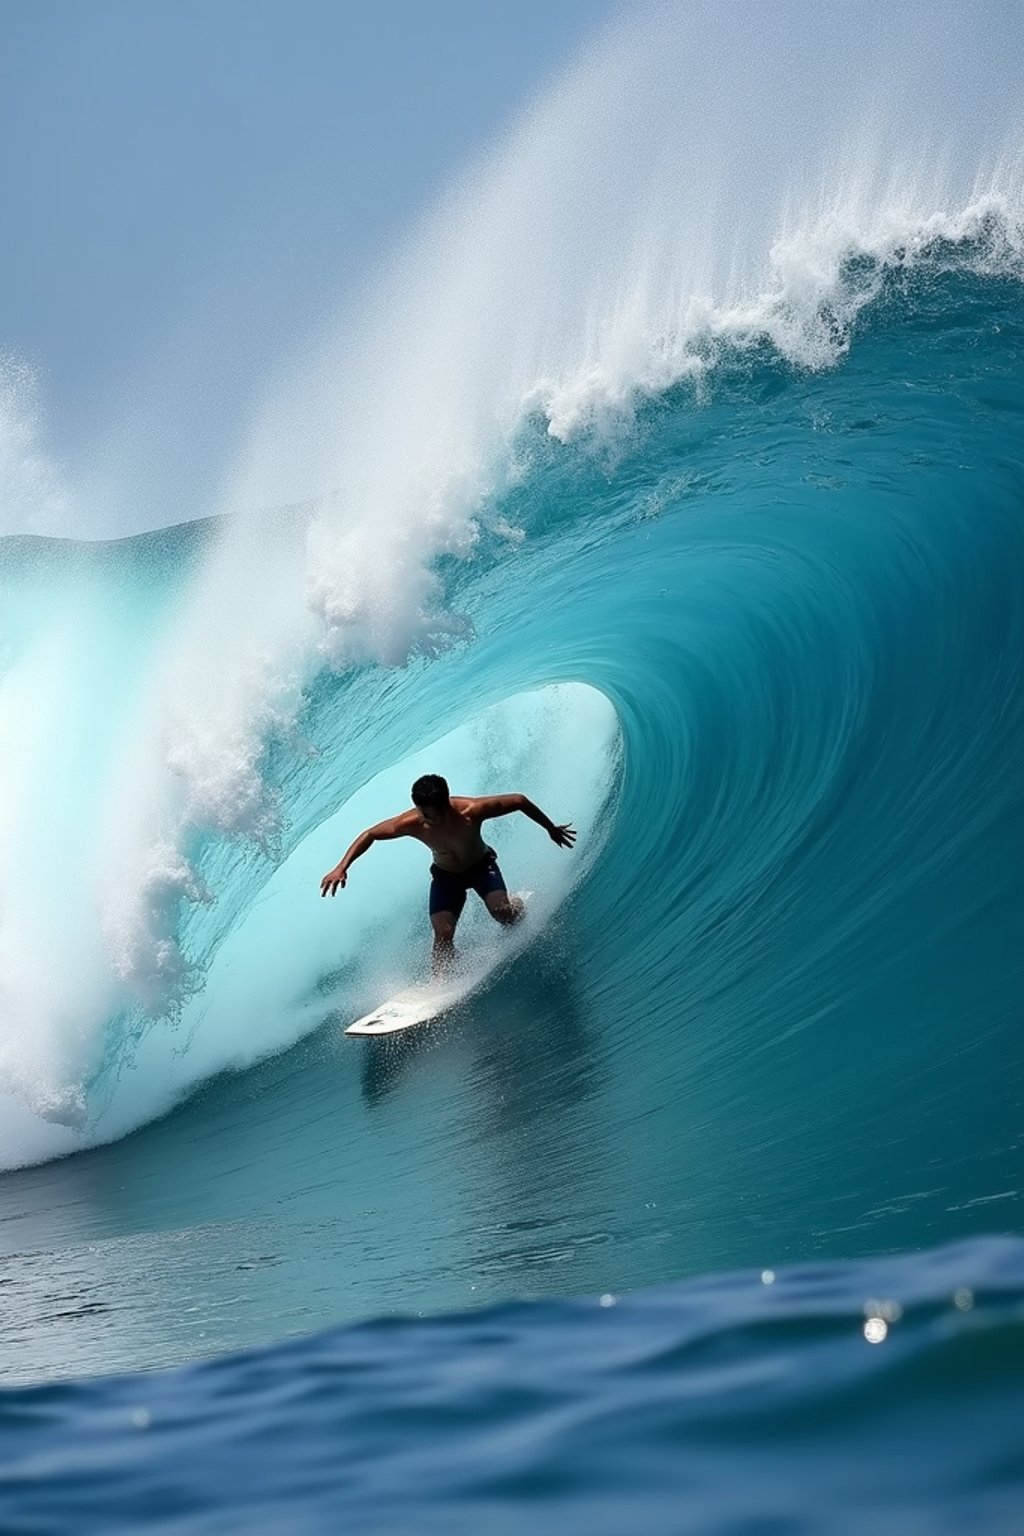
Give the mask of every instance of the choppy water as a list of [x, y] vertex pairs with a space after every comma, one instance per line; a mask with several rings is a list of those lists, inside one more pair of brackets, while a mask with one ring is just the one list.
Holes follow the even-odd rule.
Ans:
[[1024, 1255], [1021, 1244], [989, 1240], [943, 1249], [926, 1257], [720, 1276], [634, 1295], [512, 1306], [430, 1322], [391, 1319], [171, 1373], [29, 1389], [0, 1397], [0, 1494], [8, 1530], [327, 1531], [341, 1522], [363, 1531], [520, 1531], [525, 1517], [536, 1530], [648, 1531], [1007, 1532], [1019, 1525], [1024, 1459], [1019, 1432], [1024, 1364]]
[[[319, 1527], [340, 1498], [366, 1528], [404, 1528], [418, 1486], [423, 1527], [456, 1528], [513, 1496], [610, 1530], [622, 1501], [647, 1500], [646, 1529], [674, 1529], [670, 1498], [690, 1498], [693, 1529], [774, 1529], [826, 1529], [1003, 1529], [1018, 1493], [1020, 1248], [987, 1239], [1022, 1224], [1024, 833], [1024, 303], [1018, 162], [1006, 151], [986, 182], [967, 118], [959, 167], [942, 178], [827, 166], [832, 203], [780, 227], [768, 262], [753, 259], [783, 183], [761, 183], [718, 293], [705, 237], [682, 239], [668, 194], [589, 250], [597, 210], [637, 213], [634, 183], [580, 162], [612, 130], [652, 132], [671, 71], [649, 38], [610, 41], [417, 236], [364, 332], [366, 374], [340, 392], [348, 431], [329, 490], [283, 512], [191, 524], [107, 545], [12, 538], [0, 542], [0, 911], [2, 1356], [8, 1383], [134, 1370], [237, 1350], [234, 1360], [172, 1376], [17, 1392], [7, 1400], [11, 1510], [58, 1524], [83, 1435], [104, 1469], [77, 1506], [109, 1529], [108, 1477], [146, 1497], [180, 1445], [195, 1462], [185, 1512], [228, 1500], [233, 1458], [285, 1434], [293, 1469], [252, 1483], [267, 1528]], [[520, 788], [582, 833], [570, 856], [528, 824], [500, 823], [493, 836], [512, 884], [539, 893], [515, 941], [471, 920], [464, 943], [479, 983], [437, 1026], [392, 1043], [345, 1041], [341, 1026], [425, 965], [425, 868], [415, 848], [376, 848], [334, 904], [318, 900], [318, 879], [363, 825], [403, 805], [411, 778], [429, 768], [464, 792]], [[536, 1307], [277, 1341], [369, 1315], [443, 1312], [536, 1297]], [[585, 116], [608, 82], [649, 81], [640, 131], [618, 102]], [[863, 1338], [863, 1304], [874, 1295], [906, 1309], [880, 1347]], [[270, 487], [263, 424], [235, 490]], [[508, 199], [535, 238], [522, 262], [504, 237]], [[52, 1495], [30, 1473], [47, 1455], [72, 1472]], [[549, 1299], [640, 1291], [615, 1309]], [[735, 194], [742, 133], [719, 169]], [[297, 384], [277, 420], [295, 425]], [[798, 148], [797, 117], [774, 146]], [[639, 191], [668, 186], [660, 163]]]

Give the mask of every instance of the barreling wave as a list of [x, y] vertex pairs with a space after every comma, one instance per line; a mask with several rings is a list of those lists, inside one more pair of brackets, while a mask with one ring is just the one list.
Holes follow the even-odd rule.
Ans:
[[[99, 546], [4, 541], [0, 753], [0, 1160], [10, 1168], [114, 1139], [158, 1116], [225, 1069], [249, 1066], [346, 1015], [422, 962], [421, 871], [378, 853], [335, 906], [318, 903], [317, 877], [366, 818], [386, 810], [427, 757], [467, 790], [515, 782], [584, 829], [577, 863], [543, 866], [527, 834], [510, 833], [502, 855], [552, 893], [545, 945], [558, 951], [606, 1141], [631, 1175], [591, 1196], [617, 1234], [644, 1189], [657, 1186], [666, 1246], [624, 1242], [621, 1282], [749, 1260], [754, 1235], [780, 1257], [943, 1237], [1017, 1206], [1021, 893], [1024, 586], [1021, 557], [1022, 205], [1015, 90], [980, 48], [948, 38], [922, 78], [918, 37], [886, 38], [887, 64], [867, 112], [854, 6], [827, 47], [812, 7], [800, 49], [773, 36], [770, 16], [742, 38], [710, 13], [640, 15], [612, 32], [425, 221], [360, 305], [267, 400], [217, 521]], [[538, 1031], [507, 1071], [526, 1077], [567, 1014], [566, 992], [537, 993], [523, 957], [502, 974], [503, 1005]], [[967, 103], [955, 156], [939, 151], [950, 100]], [[593, 1138], [564, 1172], [588, 1189]]]
[[[260, 953], [294, 955], [296, 934], [309, 931], [318, 866], [388, 799], [346, 802], [385, 768], [387, 792], [401, 804], [410, 754], [460, 726], [495, 737], [480, 709], [507, 700], [499, 746], [466, 769], [481, 784], [529, 776], [538, 729], [516, 719], [514, 699], [555, 682], [585, 684], [614, 705], [627, 771], [613, 841], [615, 888], [644, 894], [613, 917], [597, 885], [583, 896], [595, 931], [616, 930], [591, 981], [651, 1015], [695, 1020], [687, 1050], [716, 1061], [739, 1042], [708, 1023], [725, 997], [742, 1040], [757, 1002], [759, 1045], [858, 1007], [868, 977], [935, 964], [948, 987], [949, 936], [971, 932], [977, 904], [1006, 904], [993, 929], [1011, 929], [1018, 909], [1009, 858], [1018, 847], [1019, 799], [1012, 773], [1021, 708], [1011, 663], [1020, 637], [1017, 459], [1002, 429], [1016, 410], [1018, 286], [1011, 225], [987, 212], [956, 241], [933, 233], [915, 256], [850, 257], [833, 292], [834, 371], [808, 370], [763, 332], [703, 348], [704, 362], [631, 411], [613, 463], [588, 440], [562, 442], [545, 411], [527, 415], [514, 436], [515, 474], [478, 509], [474, 550], [434, 562], [436, 601], [460, 626], [447, 645], [402, 640], [403, 665], [310, 660], [278, 680], [272, 698], [228, 733], [219, 714], [200, 738], [179, 721], [162, 751], [179, 789], [140, 878], [119, 889], [125, 851], [111, 819], [98, 840], [102, 896], [88, 993], [93, 1019], [62, 1022], [40, 911], [59, 869], [61, 903], [77, 894], [60, 847], [83, 839], [83, 785], [102, 790], [111, 772], [130, 786], [148, 767], [122, 755], [141, 700], [151, 704], [159, 647], [216, 535], [190, 527], [98, 549], [9, 541], [5, 561], [12, 648], [3, 700], [12, 731], [7, 772], [22, 763], [21, 803], [49, 825], [50, 848], [10, 858], [30, 900], [8, 915], [23, 955], [6, 970], [8, 1019], [36, 1021], [6, 1034], [6, 1077], [39, 1117], [75, 1122], [75, 1130], [17, 1128], [4, 1156], [22, 1161], [33, 1134], [44, 1154], [122, 1133], [222, 1066], [254, 1060], [368, 996], [365, 974], [338, 992], [316, 986], [341, 966], [342, 937], [325, 928], [296, 968], [282, 963], [271, 1021], [254, 1035], [213, 1004], [218, 954], [244, 954], [248, 911], [275, 912]], [[539, 796], [572, 797], [574, 755], [591, 749], [608, 766], [570, 810], [585, 820], [604, 805], [619, 755], [605, 726], [581, 724], [538, 770]], [[376, 894], [395, 917], [375, 916], [377, 953], [417, 949], [405, 878], [389, 870]], [[277, 568], [304, 561], [313, 510], [248, 527], [253, 540], [272, 542]], [[1009, 963], [980, 988], [1001, 1009], [1014, 994]], [[841, 285], [869, 296], [841, 322]], [[446, 740], [440, 756], [458, 762], [462, 750]], [[209, 667], [212, 708], [223, 680]]]

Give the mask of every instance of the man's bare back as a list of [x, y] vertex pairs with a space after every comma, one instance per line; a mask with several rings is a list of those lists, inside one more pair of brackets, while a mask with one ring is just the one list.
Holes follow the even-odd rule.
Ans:
[[350, 865], [376, 842], [411, 836], [425, 844], [434, 855], [429, 909], [434, 935], [434, 973], [443, 970], [453, 955], [454, 932], [469, 889], [473, 889], [484, 901], [492, 917], [503, 924], [514, 924], [522, 915], [522, 902], [509, 895], [494, 852], [483, 841], [481, 830], [483, 821], [520, 811], [541, 826], [557, 845], [570, 849], [577, 835], [570, 824], [556, 825], [526, 797], [520, 794], [477, 797], [451, 797], [445, 779], [427, 774], [413, 784], [413, 808], [367, 829], [356, 838], [338, 865], [321, 879], [321, 895], [333, 895], [346, 885]]

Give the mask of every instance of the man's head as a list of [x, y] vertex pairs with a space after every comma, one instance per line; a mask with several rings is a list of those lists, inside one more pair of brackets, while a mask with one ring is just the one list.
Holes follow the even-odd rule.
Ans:
[[429, 823], [443, 820], [450, 812], [449, 786], [444, 778], [437, 775], [429, 774], [418, 778], [412, 786], [411, 795], [412, 801]]

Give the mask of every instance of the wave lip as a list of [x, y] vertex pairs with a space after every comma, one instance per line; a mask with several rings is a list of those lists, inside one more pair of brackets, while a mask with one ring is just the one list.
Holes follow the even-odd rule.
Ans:
[[865, 208], [858, 199], [844, 207], [841, 192], [834, 207], [816, 223], [777, 238], [768, 255], [769, 275], [762, 291], [738, 303], [692, 300], [685, 308], [652, 329], [639, 328], [621, 357], [590, 358], [560, 379], [538, 379], [522, 397], [525, 414], [540, 413], [551, 436], [565, 445], [583, 436], [612, 442], [633, 426], [639, 407], [683, 382], [706, 387], [717, 364], [766, 344], [792, 366], [815, 371], [835, 366], [849, 350], [857, 319], [876, 301], [893, 275], [967, 273], [990, 277], [1024, 278], [1024, 201], [1017, 190], [989, 192], [953, 211], [930, 212], [886, 204]]

